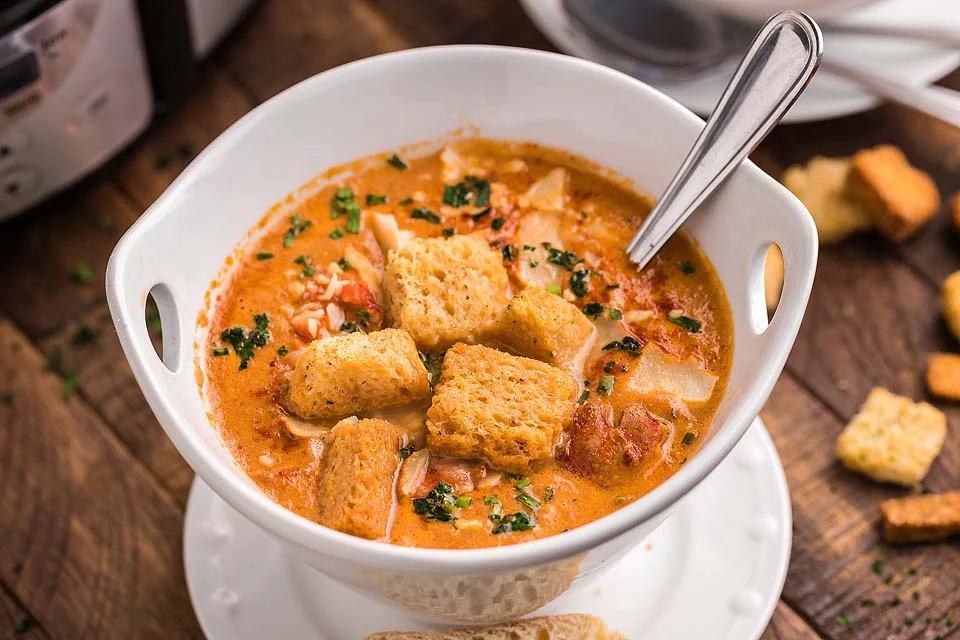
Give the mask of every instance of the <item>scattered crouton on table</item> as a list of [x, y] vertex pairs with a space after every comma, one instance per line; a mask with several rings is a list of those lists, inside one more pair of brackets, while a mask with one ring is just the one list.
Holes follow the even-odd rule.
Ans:
[[837, 441], [837, 455], [845, 466], [878, 482], [887, 482], [910, 487], [917, 485], [925, 477], [944, 444], [947, 428], [945, 415], [928, 403], [916, 403], [907, 398], [895, 395], [885, 389], [877, 387], [872, 390], [859, 412], [844, 429]]
[[783, 179], [784, 185], [799, 198], [809, 211], [816, 225], [820, 243], [825, 245], [838, 242], [855, 233], [869, 229], [873, 226], [870, 216], [866, 209], [846, 192], [846, 185], [851, 163], [849, 158], [829, 158], [818, 156], [811, 159], [807, 164], [790, 167], [785, 173]]
[[926, 383], [931, 394], [943, 398], [953, 400], [960, 400], [960, 355], [943, 353], [930, 354], [927, 362]]
[[947, 493], [915, 496], [884, 501], [881, 505], [884, 536], [887, 542], [896, 544], [939, 541], [960, 533], [960, 490]]

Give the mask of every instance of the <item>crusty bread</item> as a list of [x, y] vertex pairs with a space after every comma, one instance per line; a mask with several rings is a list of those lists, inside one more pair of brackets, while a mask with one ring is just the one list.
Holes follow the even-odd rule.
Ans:
[[507, 347], [525, 356], [559, 366], [571, 363], [581, 351], [594, 334], [594, 325], [578, 307], [541, 287], [531, 287], [514, 297], [508, 305], [501, 321], [497, 340]]
[[526, 472], [532, 462], [549, 459], [561, 431], [574, 416], [579, 386], [571, 375], [557, 368], [535, 360], [511, 355], [483, 346], [471, 346], [458, 343], [446, 353], [439, 381], [427, 416], [428, 444], [432, 452], [442, 456], [484, 460], [494, 468], [515, 473]]
[[496, 326], [508, 301], [507, 295], [508, 277], [499, 252], [493, 251], [481, 235], [460, 235], [449, 238], [415, 238], [396, 251], [389, 254], [383, 281], [388, 316], [393, 325], [409, 332], [418, 346], [427, 351], [443, 350], [456, 342], [477, 343]]
[[932, 218], [940, 208], [941, 198], [935, 183], [928, 174], [913, 167], [900, 149], [891, 145], [883, 145], [860, 151], [854, 155], [847, 181], [847, 192], [866, 207], [876, 227], [891, 240], [901, 242], [913, 235]]
[[851, 162], [849, 158], [829, 158], [818, 156], [813, 158], [805, 165], [798, 165], [788, 168], [783, 177], [783, 184], [800, 199], [808, 210], [816, 225], [820, 244], [836, 243], [853, 234], [871, 228], [873, 223], [866, 209], [862, 204], [850, 197], [846, 190], [846, 184]]
[[841, 462], [850, 469], [863, 474], [878, 482], [888, 482], [910, 487], [916, 485], [925, 477], [944, 444], [947, 428], [945, 415], [934, 407], [926, 403], [915, 403], [908, 398], [895, 395], [885, 389], [878, 387], [873, 389], [858, 413], [845, 428], [837, 440], [837, 455]]
[[331, 431], [331, 439], [322, 458], [318, 486], [318, 506], [317, 519], [319, 523], [337, 530], [364, 538], [375, 539], [385, 536], [394, 498], [393, 494], [394, 480], [400, 461], [401, 434], [390, 422], [380, 419], [367, 419], [354, 422], [342, 422]]
[[881, 503], [881, 509], [885, 539], [888, 543], [899, 544], [939, 541], [960, 533], [960, 490], [947, 493], [915, 496], [887, 500]]
[[426, 397], [430, 389], [427, 371], [420, 359], [416, 346], [408, 333], [397, 329], [385, 329], [368, 334], [360, 333], [343, 334], [315, 341], [308, 346], [297, 362], [290, 381], [288, 408], [298, 415], [310, 418], [330, 418], [348, 416], [362, 411], [367, 412], [388, 406], [402, 404]]
[[370, 635], [366, 640], [626, 640], [625, 636], [617, 632], [608, 630], [604, 621], [595, 616], [584, 614], [566, 614], [526, 619], [482, 628], [463, 628], [431, 632], [383, 632]]

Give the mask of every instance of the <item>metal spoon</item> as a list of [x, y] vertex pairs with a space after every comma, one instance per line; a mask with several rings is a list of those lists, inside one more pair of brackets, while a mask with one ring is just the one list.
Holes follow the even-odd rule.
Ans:
[[759, 31], [697, 140], [672, 181], [627, 247], [628, 256], [642, 269], [689, 216], [739, 165], [781, 119], [803, 91], [819, 66], [823, 50], [823, 37], [817, 24], [805, 14], [795, 11], [785, 11], [774, 16]]

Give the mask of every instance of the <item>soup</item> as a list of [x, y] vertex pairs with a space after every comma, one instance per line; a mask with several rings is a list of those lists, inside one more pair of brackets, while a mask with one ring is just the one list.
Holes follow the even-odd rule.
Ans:
[[720, 281], [694, 242], [679, 232], [641, 272], [628, 262], [624, 249], [652, 202], [585, 160], [537, 145], [475, 139], [421, 157], [379, 156], [329, 173], [332, 178], [306, 198], [268, 214], [254, 238], [238, 249], [212, 309], [201, 316], [209, 331], [197, 361], [212, 421], [238, 464], [271, 499], [306, 518], [354, 535], [401, 545], [440, 548], [473, 548], [512, 544], [561, 533], [600, 518], [643, 496], [680, 468], [703, 442], [726, 386], [734, 350], [731, 314]]

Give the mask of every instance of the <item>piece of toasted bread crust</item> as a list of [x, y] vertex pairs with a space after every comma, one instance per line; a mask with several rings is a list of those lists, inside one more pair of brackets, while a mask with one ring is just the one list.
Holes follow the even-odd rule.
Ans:
[[960, 400], [960, 354], [935, 353], [928, 356], [926, 374], [926, 383], [930, 393], [938, 397], [953, 400]]
[[397, 251], [389, 254], [384, 274], [383, 283], [388, 317], [393, 325], [409, 332], [418, 346], [427, 351], [443, 350], [456, 342], [477, 343], [494, 330], [508, 302], [508, 278], [500, 252], [492, 250], [484, 237], [476, 234], [441, 238], [414, 238]]
[[315, 341], [308, 346], [298, 360], [291, 377], [287, 405], [290, 410], [300, 416], [310, 418], [331, 418], [347, 416], [384, 407], [408, 403], [428, 396], [430, 389], [428, 374], [420, 359], [416, 346], [408, 333], [397, 329], [385, 329], [368, 334], [360, 333], [343, 334]]
[[444, 631], [422, 632], [383, 632], [370, 635], [365, 640], [626, 640], [622, 634], [608, 630], [605, 623], [600, 618], [585, 614], [566, 614], [561, 615], [533, 618], [480, 628], [461, 628]]
[[914, 496], [884, 501], [881, 505], [885, 541], [892, 544], [900, 544], [939, 541], [960, 533], [960, 490], [948, 493]]
[[813, 158], [805, 165], [798, 165], [788, 168], [783, 177], [783, 184], [800, 199], [808, 210], [816, 225], [820, 244], [826, 245], [838, 242], [855, 233], [869, 229], [874, 225], [865, 207], [849, 196], [846, 190], [846, 184], [851, 164], [850, 158], [829, 158], [818, 156]]
[[946, 278], [941, 289], [941, 304], [943, 316], [946, 323], [956, 338], [960, 340], [960, 271], [957, 271]]
[[394, 480], [400, 461], [401, 432], [388, 421], [381, 419], [366, 419], [351, 423], [343, 422], [331, 431], [332, 440], [323, 455], [320, 470], [317, 495], [318, 506], [317, 519], [319, 523], [337, 530], [368, 539], [377, 539], [386, 535], [394, 498]]
[[514, 297], [508, 305], [500, 324], [498, 341], [520, 354], [558, 366], [572, 363], [594, 333], [594, 325], [578, 307], [541, 287], [530, 287]]
[[901, 242], [913, 235], [931, 219], [940, 208], [941, 198], [935, 183], [927, 173], [913, 167], [900, 149], [891, 145], [882, 145], [871, 149], [863, 150], [854, 155], [847, 183], [848, 192], [866, 207], [876, 227], [891, 240]]
[[483, 460], [495, 469], [516, 473], [527, 472], [531, 463], [550, 459], [561, 432], [573, 417], [579, 392], [576, 380], [568, 372], [536, 360], [512, 355], [484, 346], [458, 343], [446, 352], [439, 381], [427, 414], [428, 444], [431, 451], [442, 456]]
[[907, 398], [896, 395], [878, 386], [872, 390], [864, 404], [838, 438], [836, 451], [839, 459], [848, 468], [863, 474], [878, 482], [888, 482], [910, 487], [917, 485], [925, 477], [944, 444], [947, 430], [946, 418], [943, 413], [927, 403], [916, 403]]

